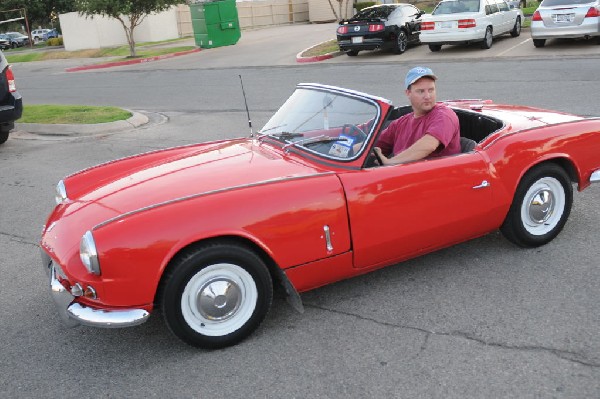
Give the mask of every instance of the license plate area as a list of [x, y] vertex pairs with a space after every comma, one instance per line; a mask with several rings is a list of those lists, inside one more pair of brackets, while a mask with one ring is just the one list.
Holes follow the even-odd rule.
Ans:
[[363, 36], [354, 36], [356, 37], [352, 37], [352, 43], [355, 44], [359, 44], [363, 43]]
[[575, 14], [554, 14], [553, 13], [552, 18], [555, 23], [570, 23], [574, 21]]
[[453, 27], [453, 22], [451, 21], [445, 21], [437, 23], [439, 24], [438, 28], [441, 29], [452, 29]]

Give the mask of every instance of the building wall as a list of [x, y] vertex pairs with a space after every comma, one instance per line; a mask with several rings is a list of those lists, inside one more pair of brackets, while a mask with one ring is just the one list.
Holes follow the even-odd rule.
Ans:
[[[337, 20], [332, 10], [328, 0], [308, 0], [309, 12], [309, 21], [314, 23], [323, 22], [332, 22]], [[353, 8], [354, 0], [344, 0], [342, 6], [342, 14], [339, 19], [345, 19], [351, 17], [353, 14]], [[331, 1], [336, 13], [339, 13], [339, 4], [337, 0], [331, 0]]]
[[[70, 51], [126, 45], [128, 42], [122, 25], [118, 20], [98, 15], [86, 18], [75, 12], [59, 15], [65, 50]], [[173, 7], [169, 10], [161, 13], [148, 15], [144, 20], [134, 31], [134, 38], [137, 43], [159, 41], [179, 38], [177, 7]]]
[[303, 23], [308, 22], [309, 18], [308, 0], [280, 0], [240, 1], [238, 0], [237, 5], [239, 21], [241, 29], [270, 26], [294, 23]]

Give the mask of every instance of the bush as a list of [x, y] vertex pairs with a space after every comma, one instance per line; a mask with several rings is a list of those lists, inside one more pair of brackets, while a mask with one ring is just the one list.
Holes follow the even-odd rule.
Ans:
[[363, 9], [377, 4], [377, 3], [373, 1], [371, 2], [357, 2], [355, 5], [356, 12], [359, 12]]
[[49, 46], [62, 46], [63, 44], [63, 38], [61, 37], [57, 37], [59, 38], [54, 38], [48, 39], [46, 43], [48, 47]]

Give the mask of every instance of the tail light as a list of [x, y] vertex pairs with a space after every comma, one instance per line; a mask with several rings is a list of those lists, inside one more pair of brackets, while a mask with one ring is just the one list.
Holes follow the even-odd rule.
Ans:
[[458, 27], [459, 29], [472, 28], [476, 27], [476, 23], [475, 19], [463, 19], [458, 21]]
[[434, 30], [435, 28], [435, 22], [422, 22], [421, 25], [421, 31], [426, 30]]
[[345, 26], [339, 26], [337, 30], [337, 33], [340, 34], [346, 34], [348, 31], [348, 26], [344, 25]]
[[374, 25], [369, 25], [369, 32], [376, 32], [381, 31], [385, 29], [385, 26], [382, 24], [372, 24]]
[[542, 21], [541, 14], [540, 15], [539, 11], [535, 11], [533, 15], [532, 14], [532, 19], [530, 20], [535, 21]]
[[8, 87], [10, 92], [16, 92], [16, 86], [13, 73], [10, 65], [9, 65], [6, 71], [6, 75], [8, 83]]
[[600, 17], [600, 13], [598, 9], [594, 7], [590, 7], [588, 11], [585, 16], [585, 18], [592, 17]]

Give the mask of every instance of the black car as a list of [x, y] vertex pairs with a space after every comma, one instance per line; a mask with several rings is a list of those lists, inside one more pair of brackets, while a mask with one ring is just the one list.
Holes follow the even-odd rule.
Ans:
[[3, 144], [8, 138], [9, 133], [14, 127], [14, 122], [21, 117], [23, 108], [21, 96], [16, 89], [14, 75], [2, 51], [0, 51], [0, 144]]
[[13, 48], [21, 47], [25, 46], [29, 44], [29, 40], [28, 36], [22, 34], [17, 32], [8, 32], [4, 35], [6, 35], [10, 42], [10, 46]]
[[5, 50], [9, 48], [10, 48], [10, 39], [4, 34], [0, 34], [0, 50]]
[[365, 8], [348, 20], [342, 20], [337, 30], [337, 41], [340, 49], [350, 56], [356, 56], [360, 50], [390, 49], [399, 54], [403, 53], [409, 44], [419, 44], [420, 18], [425, 12], [410, 4], [398, 4], [390, 4], [378, 5]]

